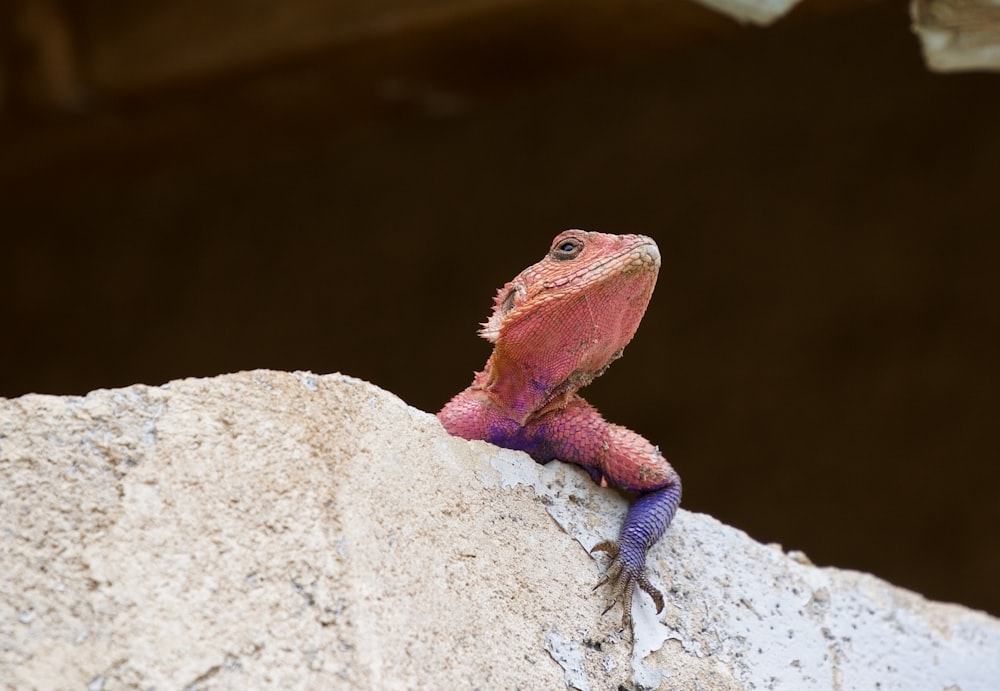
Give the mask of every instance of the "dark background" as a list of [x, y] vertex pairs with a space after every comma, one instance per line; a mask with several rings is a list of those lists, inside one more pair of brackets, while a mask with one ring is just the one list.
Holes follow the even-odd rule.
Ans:
[[610, 420], [627, 425], [658, 443], [685, 479], [684, 505], [744, 529], [757, 539], [803, 550], [818, 564], [866, 570], [937, 599], [956, 601], [1000, 614], [1000, 501], [998, 265], [1000, 189], [1000, 75], [928, 73], [902, 2], [868, 2], [837, 11], [798, 12], [767, 30], [744, 28], [692, 5], [608, 24], [602, 17], [529, 7], [317, 51], [306, 56], [127, 93], [90, 92], [79, 113], [54, 112], [12, 99], [0, 127], [0, 395], [62, 394], [262, 367], [342, 372], [371, 381], [423, 410], [435, 411], [469, 382], [490, 351], [474, 332], [488, 316], [495, 289], [543, 255], [552, 236], [568, 227], [653, 235], [664, 257], [658, 287], [639, 333], [622, 360], [584, 393]]

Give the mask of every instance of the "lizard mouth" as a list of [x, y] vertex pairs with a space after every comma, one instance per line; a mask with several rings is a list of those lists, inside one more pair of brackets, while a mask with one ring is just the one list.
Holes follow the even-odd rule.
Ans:
[[661, 255], [655, 241], [649, 240], [650, 241], [642, 245], [632, 252], [632, 264], [638, 267], [649, 267], [658, 270], [661, 264]]
[[647, 242], [640, 246], [639, 251], [647, 256], [649, 260], [659, 266], [661, 259], [661, 255], [656, 243], [649, 238]]
[[661, 263], [661, 256], [657, 245], [654, 240], [646, 236], [633, 236], [634, 242], [616, 254], [593, 262], [581, 271], [574, 275], [574, 279], [593, 276], [606, 272], [606, 267], [621, 267], [628, 271], [649, 270], [658, 271]]

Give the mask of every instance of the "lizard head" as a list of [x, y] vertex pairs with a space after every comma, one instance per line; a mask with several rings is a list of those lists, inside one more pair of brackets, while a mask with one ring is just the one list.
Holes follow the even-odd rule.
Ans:
[[640, 235], [616, 235], [570, 229], [556, 236], [545, 258], [521, 272], [497, 292], [492, 315], [479, 334], [495, 344], [489, 375], [491, 389], [496, 397], [508, 399], [514, 409], [533, 408], [531, 401], [542, 400], [544, 405], [562, 393], [570, 393], [592, 381], [618, 356], [633, 336], [646, 309], [654, 287], [660, 263], [660, 254], [653, 239]]

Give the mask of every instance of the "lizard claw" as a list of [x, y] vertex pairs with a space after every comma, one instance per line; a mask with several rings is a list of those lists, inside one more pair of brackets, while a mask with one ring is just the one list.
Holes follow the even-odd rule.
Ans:
[[650, 583], [644, 572], [644, 565], [641, 560], [637, 566], [622, 556], [619, 544], [614, 541], [604, 541], [594, 546], [591, 552], [603, 551], [611, 556], [612, 560], [604, 575], [595, 586], [594, 590], [606, 584], [611, 584], [612, 601], [602, 614], [611, 610], [617, 602], [621, 600], [623, 613], [622, 622], [622, 629], [634, 635], [631, 611], [632, 594], [637, 586], [651, 597], [656, 607], [657, 615], [664, 610], [664, 599], [662, 593]]

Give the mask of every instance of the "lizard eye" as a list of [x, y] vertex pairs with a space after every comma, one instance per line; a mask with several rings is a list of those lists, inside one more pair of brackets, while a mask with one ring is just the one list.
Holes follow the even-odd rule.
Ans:
[[566, 238], [553, 246], [550, 252], [550, 257], [555, 260], [560, 261], [570, 260], [578, 256], [581, 252], [583, 248], [583, 243], [575, 238]]

